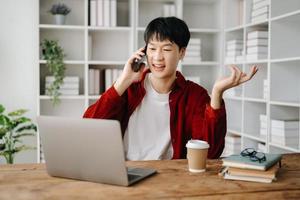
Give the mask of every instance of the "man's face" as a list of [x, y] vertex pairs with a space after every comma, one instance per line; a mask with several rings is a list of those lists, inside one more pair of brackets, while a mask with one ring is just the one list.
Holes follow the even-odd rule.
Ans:
[[147, 61], [149, 66], [152, 73], [155, 78], [164, 79], [172, 78], [175, 74], [179, 60], [183, 58], [185, 52], [185, 48], [179, 49], [178, 45], [169, 41], [170, 40], [158, 41], [154, 36], [148, 43], [147, 50], [146, 55], [147, 53]]

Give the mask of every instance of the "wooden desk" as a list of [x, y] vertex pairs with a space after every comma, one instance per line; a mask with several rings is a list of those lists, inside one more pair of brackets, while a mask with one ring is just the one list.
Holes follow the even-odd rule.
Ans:
[[187, 171], [187, 160], [157, 161], [150, 161], [128, 162], [128, 166], [149, 167], [156, 168], [159, 173], [130, 187], [123, 187], [58, 178], [51, 177], [47, 175], [44, 164], [1, 165], [0, 168], [0, 200], [7, 199], [13, 200], [22, 199], [48, 199], [128, 199], [195, 199], [199, 198], [204, 199], [300, 199], [300, 154], [283, 155], [282, 169], [280, 169], [278, 176], [278, 181], [270, 184], [225, 180], [217, 174], [221, 166], [221, 160], [208, 160], [207, 172], [198, 174], [193, 174]]

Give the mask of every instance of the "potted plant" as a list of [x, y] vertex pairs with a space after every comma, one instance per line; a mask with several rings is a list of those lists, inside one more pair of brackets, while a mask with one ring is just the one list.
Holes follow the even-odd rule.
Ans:
[[14, 158], [15, 154], [21, 151], [35, 148], [28, 146], [22, 144], [21, 138], [25, 136], [31, 136], [35, 135], [37, 128], [32, 122], [31, 119], [25, 117], [22, 115], [28, 111], [24, 109], [20, 109], [6, 114], [4, 114], [5, 109], [3, 105], [0, 104], [0, 156], [4, 156], [8, 164], [14, 164]]
[[51, 14], [55, 16], [55, 24], [60, 25], [64, 25], [65, 23], [67, 13], [68, 15], [71, 11], [71, 9], [66, 5], [62, 3], [63, 4], [60, 3], [52, 5], [52, 7], [49, 11]]
[[54, 80], [52, 84], [50, 86], [46, 88], [47, 94], [48, 94], [52, 97], [51, 99], [54, 105], [58, 104], [60, 102], [59, 99], [60, 94], [59, 91], [60, 87], [63, 83], [63, 80], [65, 76], [65, 68], [64, 59], [65, 55], [63, 49], [59, 46], [57, 41], [44, 39], [41, 44], [43, 57], [46, 61], [46, 63], [50, 73], [54, 76]]

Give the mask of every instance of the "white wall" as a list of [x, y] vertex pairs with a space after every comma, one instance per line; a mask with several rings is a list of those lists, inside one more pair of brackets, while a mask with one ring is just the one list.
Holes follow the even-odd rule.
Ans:
[[[2, 104], [8, 109], [5, 111], [12, 111], [21, 108], [29, 109], [27, 116], [35, 120], [37, 111], [37, 86], [36, 75], [38, 67], [38, 0], [0, 0], [0, 25], [1, 29], [0, 34], [0, 104]], [[30, 162], [37, 162], [37, 157], [36, 150], [18, 153], [15, 160], [17, 163]], [[25, 143], [31, 145], [36, 145], [36, 137], [29, 138], [26, 138]], [[0, 163], [4, 163], [3, 158]]]

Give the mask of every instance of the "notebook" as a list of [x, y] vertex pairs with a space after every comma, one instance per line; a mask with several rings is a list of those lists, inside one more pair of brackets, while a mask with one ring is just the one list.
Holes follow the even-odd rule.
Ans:
[[223, 163], [222, 165], [224, 166], [241, 168], [250, 169], [262, 170], [266, 170], [271, 167], [275, 164], [281, 160], [281, 154], [270, 154], [266, 153], [265, 155], [266, 157], [266, 161], [259, 163], [261, 162], [257, 162], [251, 161], [249, 157], [244, 157], [240, 155], [232, 155], [228, 157], [222, 159]]
[[128, 186], [156, 173], [155, 169], [129, 168], [126, 167], [124, 151], [120, 126], [119, 122], [115, 120], [93, 119], [86, 119], [80, 118], [76, 119], [63, 117], [59, 117], [39, 116], [37, 119], [39, 132], [41, 139], [41, 143], [45, 158], [47, 171], [49, 175], [54, 176], [81, 180], [102, 183], [118, 185], [124, 186]]

